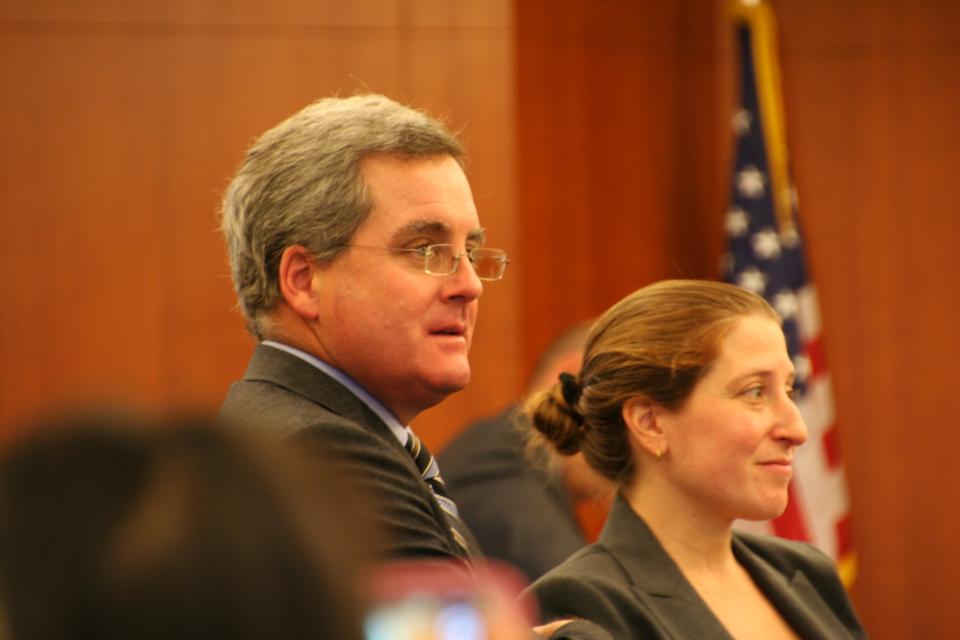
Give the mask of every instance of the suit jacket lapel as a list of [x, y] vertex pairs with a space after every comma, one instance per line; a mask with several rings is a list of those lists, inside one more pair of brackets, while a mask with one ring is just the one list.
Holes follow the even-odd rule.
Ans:
[[265, 382], [282, 387], [315, 403], [335, 414], [369, 427], [378, 433], [385, 436], [402, 448], [399, 442], [387, 426], [372, 410], [351, 391], [316, 367], [305, 361], [284, 351], [263, 345], [257, 345], [244, 376], [244, 380]]
[[740, 563], [749, 573], [760, 589], [795, 631], [803, 638], [819, 638], [828, 639], [851, 638], [850, 633], [841, 623], [805, 573], [801, 570], [796, 570], [789, 576], [779, 572], [770, 564], [750, 549], [736, 534], [733, 543], [734, 552]]
[[693, 638], [732, 639], [718, 620], [684, 577], [679, 568], [664, 550], [646, 524], [635, 513], [622, 497], [618, 496], [614, 502], [606, 524], [599, 540], [622, 566], [637, 596], [649, 609], [666, 636], [674, 638]]

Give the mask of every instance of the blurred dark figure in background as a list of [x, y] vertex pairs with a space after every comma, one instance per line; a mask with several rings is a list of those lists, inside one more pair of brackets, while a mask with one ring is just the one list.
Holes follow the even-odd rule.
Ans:
[[[515, 405], [494, 416], [470, 425], [440, 453], [439, 459], [448, 488], [460, 507], [462, 515], [486, 554], [518, 566], [532, 582], [587, 543], [574, 509], [575, 501], [599, 499], [612, 492], [613, 486], [587, 466], [580, 455], [551, 461], [545, 448], [527, 450], [526, 439], [529, 428], [521, 422], [526, 418]], [[553, 384], [562, 371], [577, 373], [590, 323], [583, 323], [568, 330], [555, 339], [540, 356], [528, 383], [526, 393], [530, 394]]]
[[85, 416], [42, 424], [0, 457], [0, 602], [5, 634], [18, 640], [107, 639], [361, 639], [361, 609], [353, 581], [362, 563], [355, 512], [343, 510], [349, 499], [329, 472], [289, 452], [274, 448], [235, 429], [229, 431], [203, 420], [177, 419], [149, 425], [139, 419]]

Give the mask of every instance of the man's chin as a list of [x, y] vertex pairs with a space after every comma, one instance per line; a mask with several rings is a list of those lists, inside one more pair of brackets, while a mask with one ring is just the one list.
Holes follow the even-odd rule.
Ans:
[[433, 374], [430, 386], [439, 394], [444, 396], [452, 394], [462, 390], [468, 385], [471, 379], [471, 372], [468, 366], [467, 368], [446, 372], [441, 375]]
[[469, 374], [464, 377], [444, 378], [438, 378], [434, 376], [428, 379], [421, 379], [421, 387], [415, 396], [409, 393], [405, 396], [407, 401], [416, 400], [415, 411], [418, 413], [439, 404], [448, 397], [466, 387], [470, 378]]

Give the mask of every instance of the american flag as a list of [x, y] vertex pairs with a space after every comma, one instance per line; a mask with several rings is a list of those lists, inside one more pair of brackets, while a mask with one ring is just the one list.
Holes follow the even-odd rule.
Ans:
[[825, 367], [817, 295], [806, 267], [795, 194], [788, 176], [772, 11], [765, 3], [740, 1], [734, 5], [740, 56], [741, 80], [740, 105], [733, 118], [736, 152], [732, 184], [732, 201], [725, 224], [729, 245], [724, 277], [729, 281], [763, 296], [780, 314], [790, 356], [796, 369], [797, 404], [810, 432], [807, 443], [798, 449], [795, 462], [796, 474], [790, 488], [790, 502], [783, 516], [766, 523], [737, 522], [739, 528], [770, 532], [782, 537], [810, 541], [837, 561], [846, 584], [852, 584], [855, 564], [849, 525], [849, 506], [843, 468], [838, 449], [836, 421], [829, 373]]

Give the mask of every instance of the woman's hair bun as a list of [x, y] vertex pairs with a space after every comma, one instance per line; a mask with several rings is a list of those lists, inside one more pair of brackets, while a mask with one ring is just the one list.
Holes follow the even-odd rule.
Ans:
[[[559, 454], [572, 455], [580, 451], [580, 438], [584, 419], [569, 402], [572, 391], [570, 383], [564, 381], [564, 376], [573, 377], [568, 374], [561, 374], [561, 380], [548, 390], [534, 396], [528, 402], [526, 408], [533, 425]], [[579, 385], [575, 388], [579, 397]]]

